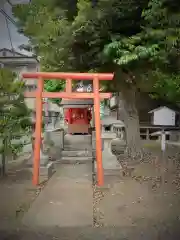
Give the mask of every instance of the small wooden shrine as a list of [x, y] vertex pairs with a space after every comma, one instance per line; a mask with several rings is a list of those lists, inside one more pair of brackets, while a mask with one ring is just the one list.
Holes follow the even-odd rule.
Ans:
[[[92, 119], [92, 111], [94, 103], [93, 104], [93, 99], [62, 99], [61, 105], [62, 105], [64, 111], [64, 115], [65, 123], [67, 124], [68, 128], [68, 133], [71, 134], [89, 134], [91, 131], [91, 127], [90, 123]], [[76, 92], [88, 92], [92, 91], [92, 89], [91, 85], [85, 86], [81, 83], [73, 90]]]

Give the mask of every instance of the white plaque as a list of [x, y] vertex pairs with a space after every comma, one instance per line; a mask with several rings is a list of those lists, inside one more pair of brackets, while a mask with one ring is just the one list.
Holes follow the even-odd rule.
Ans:
[[171, 109], [170, 109], [166, 107], [161, 107], [157, 109], [155, 109], [149, 112], [149, 113], [153, 114], [153, 125], [170, 126], [175, 126], [176, 112]]

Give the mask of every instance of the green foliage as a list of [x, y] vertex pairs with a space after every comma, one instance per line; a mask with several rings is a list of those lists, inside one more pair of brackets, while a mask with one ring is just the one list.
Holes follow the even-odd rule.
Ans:
[[[140, 148], [139, 124], [136, 106], [136, 95], [137, 91], [144, 91], [151, 94], [152, 97], [158, 97], [175, 102], [180, 98], [179, 81], [180, 47], [179, 43], [180, 39], [180, 3], [176, 0], [79, 0], [32, 0], [30, 4], [25, 6], [24, 5], [16, 6], [14, 10], [15, 15], [18, 19], [23, 33], [30, 38], [31, 43], [37, 55], [41, 57], [41, 62], [42, 70], [50, 71], [97, 72], [115, 72], [115, 76], [114, 81], [110, 81], [104, 85], [108, 91], [121, 92], [124, 101], [124, 120], [127, 127], [127, 132], [128, 152], [132, 157], [139, 156]], [[49, 81], [45, 85], [47, 91], [61, 91], [64, 87], [64, 82]]]
[[180, 8], [177, 1], [159, 0], [150, 0], [147, 8], [144, 9], [142, 13], [143, 23], [141, 32], [131, 36], [123, 38], [117, 41], [113, 41], [105, 47], [104, 54], [121, 68], [126, 68], [128, 72], [133, 72], [135, 76], [138, 71], [138, 79], [136, 76], [136, 86], [139, 87], [139, 79], [147, 79], [147, 71], [149, 76], [148, 81], [153, 81], [154, 85], [149, 90], [149, 92], [153, 92], [153, 96], [164, 98], [169, 101], [178, 102], [180, 90], [179, 88], [180, 84], [179, 66], [180, 67], [179, 61], [180, 33]]
[[[0, 69], [0, 131], [1, 153], [6, 154], [11, 153], [16, 154], [22, 149], [23, 143], [20, 141], [22, 137], [26, 136], [29, 132], [31, 128], [30, 113], [29, 109], [25, 106], [23, 93], [24, 89], [24, 83], [16, 78], [16, 75], [12, 72], [6, 69]], [[7, 143], [4, 146], [3, 143]]]
[[[68, 60], [68, 51], [69, 42], [72, 36], [68, 32], [68, 26], [69, 24], [66, 18], [65, 11], [53, 5], [58, 1], [47, 1], [39, 0], [37, 1], [32, 1], [32, 3], [28, 5], [17, 5], [14, 9], [14, 14], [22, 21], [19, 21], [19, 26], [21, 31], [30, 38], [30, 40], [33, 46], [33, 49], [40, 58], [42, 69], [42, 71], [56, 72], [62, 70], [60, 71], [65, 71], [65, 60], [69, 61]], [[57, 86], [57, 90], [62, 90], [64, 87], [64, 82], [60, 81], [52, 81], [48, 80], [50, 81], [46, 81], [45, 88], [48, 91], [55, 91]], [[58, 103], [59, 103], [59, 100], [54, 100]]]
[[156, 71], [153, 72], [153, 76], [155, 80], [156, 79], [155, 83], [153, 87], [153, 93], [151, 94], [152, 98], [157, 98], [166, 99], [173, 103], [179, 103], [180, 95], [180, 75], [175, 73], [169, 74], [164, 73], [161, 71], [156, 70]]
[[[44, 86], [47, 92], [60, 92], [65, 89], [65, 82], [64, 80], [58, 81], [60, 80], [46, 80]], [[62, 99], [52, 99], [50, 100], [58, 105], [60, 104], [61, 100]]]
[[[103, 49], [106, 44], [110, 43], [111, 39], [118, 39], [122, 36], [129, 36], [140, 31], [141, 13], [141, 9], [147, 5], [147, 0], [131, 0], [131, 2], [127, 2], [126, 0], [99, 0], [95, 7], [92, 5], [92, 1], [88, 0], [84, 0], [74, 1], [70, 0], [52, 1], [34, 0], [28, 5], [17, 5], [14, 9], [14, 14], [19, 20], [20, 25], [25, 35], [29, 37], [36, 53], [41, 57], [41, 61], [42, 69], [46, 71], [69, 71], [86, 72], [91, 71], [95, 72], [100, 71], [106, 71], [104, 72], [114, 71], [114, 64], [110, 61], [106, 61], [103, 54]], [[52, 88], [54, 90], [51, 91], [63, 89], [64, 84], [52, 82], [48, 82], [46, 88], [49, 92]], [[71, 6], [72, 11], [68, 9]]]
[[[46, 0], [32, 0], [30, 5], [17, 5], [14, 9], [14, 14], [19, 20], [20, 28], [30, 39], [35, 52], [41, 57], [42, 70], [49, 71], [74, 71], [83, 72], [87, 71], [120, 72], [118, 80], [121, 85], [141, 91], [154, 92], [154, 96], [165, 97], [172, 101], [176, 101], [179, 95], [179, 91], [177, 86], [179, 86], [179, 63], [180, 15], [180, 6], [177, 0], [133, 0], [129, 1], [125, 0], [99, 0], [95, 5], [89, 0], [69, 0], [65, 1], [54, 0], [50, 1]], [[46, 91], [61, 91], [64, 87], [64, 82], [48, 80], [45, 85]], [[111, 90], [120, 90], [116, 87], [118, 83], [114, 82], [107, 86]], [[174, 100], [170, 95], [175, 89]]]

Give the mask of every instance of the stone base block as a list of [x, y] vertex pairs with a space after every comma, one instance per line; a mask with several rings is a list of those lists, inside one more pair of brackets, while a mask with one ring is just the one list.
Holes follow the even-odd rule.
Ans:
[[105, 175], [104, 180], [104, 184], [102, 186], [98, 186], [97, 179], [95, 175], [94, 183], [95, 187], [97, 190], [103, 190], [101, 191], [106, 190], [107, 190], [113, 187], [115, 182], [118, 183], [118, 182], [122, 182], [123, 180], [123, 179], [122, 175], [115, 176], [113, 175], [114, 176], [110, 175]]
[[57, 147], [54, 147], [50, 149], [48, 153], [49, 157], [49, 160], [52, 161], [56, 161], [56, 160], [61, 158], [62, 150], [61, 149]]
[[[111, 165], [104, 167], [104, 175], [107, 176], [121, 176], [122, 174], [122, 168], [121, 164], [117, 162], [116, 165], [112, 166], [113, 165], [109, 166]], [[95, 160], [94, 165], [95, 166], [94, 169], [95, 173], [97, 173], [97, 165]]]
[[[48, 165], [49, 161], [49, 156], [44, 154], [45, 153], [40, 152], [40, 164], [41, 166], [45, 166]], [[33, 152], [30, 157], [26, 163], [26, 166], [30, 168], [31, 167], [33, 166], [33, 161], [34, 157], [33, 156]]]
[[122, 169], [117, 169], [119, 170], [115, 169], [117, 170], [112, 169], [114, 170], [110, 169], [105, 169], [104, 171], [104, 175], [107, 176], [121, 176], [122, 174]]
[[[104, 176], [122, 176], [123, 174], [123, 173], [122, 169], [116, 170], [104, 169]], [[95, 168], [95, 172], [97, 175], [97, 171]]]
[[67, 151], [63, 150], [61, 156], [64, 157], [92, 157], [92, 151], [88, 150], [81, 150], [77, 151], [79, 150], [73, 151]]
[[[54, 163], [53, 162], [49, 162], [48, 164], [44, 166], [40, 166], [39, 173], [39, 184], [43, 183], [43, 182], [47, 181], [51, 178], [55, 171]], [[33, 175], [33, 168], [28, 169], [32, 172]]]
[[64, 164], [86, 164], [88, 162], [92, 162], [92, 157], [62, 157], [61, 159], [61, 163]]
[[115, 139], [113, 139], [111, 143], [111, 145], [112, 153], [116, 155], [120, 155], [124, 154], [127, 146], [125, 141], [117, 138]]

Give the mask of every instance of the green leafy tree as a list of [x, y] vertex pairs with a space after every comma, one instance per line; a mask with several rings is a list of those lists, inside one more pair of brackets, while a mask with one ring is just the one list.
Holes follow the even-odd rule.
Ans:
[[[147, 6], [148, 0], [133, 0], [129, 1], [123, 0], [114, 0], [110, 1], [106, 0], [98, 0], [94, 5], [92, 1], [86, 0], [73, 1], [75, 11], [69, 12], [64, 1], [59, 1], [45, 2], [41, 0], [32, 0], [31, 4], [26, 6], [22, 5], [17, 6], [14, 12], [19, 21], [25, 35], [29, 36], [32, 44], [37, 54], [41, 56], [41, 61], [42, 67], [47, 71], [55, 71], [102, 72], [119, 72], [119, 68], [115, 62], [110, 58], [105, 56], [104, 51], [104, 47], [112, 41], [115, 41], [141, 32], [142, 19], [141, 14], [145, 6]], [[126, 94], [125, 92], [124, 97], [129, 96], [126, 99], [124, 108], [129, 110], [126, 118], [124, 117], [128, 132], [127, 136], [129, 146], [134, 144], [136, 152], [140, 152], [140, 141], [137, 109], [132, 104], [132, 97], [134, 101], [134, 94]], [[108, 91], [119, 92], [126, 88], [124, 79], [129, 79], [131, 75], [125, 71], [121, 71], [121, 75], [114, 81], [110, 84], [106, 84]], [[53, 91], [61, 90], [64, 86], [63, 83], [48, 81], [46, 84], [46, 89]], [[68, 4], [70, 1], [66, 1]]]
[[7, 157], [12, 154], [17, 155], [22, 149], [23, 145], [22, 137], [26, 136], [29, 132], [31, 128], [31, 122], [29, 117], [30, 111], [26, 106], [24, 102], [23, 89], [24, 91], [24, 85], [22, 81], [19, 81], [14, 73], [7, 69], [0, 69], [0, 153], [2, 157], [2, 174], [5, 175], [5, 165]]
[[140, 32], [129, 37], [123, 36], [121, 39], [114, 41], [106, 46], [105, 50], [105, 54], [110, 59], [112, 59], [117, 66], [117, 77], [119, 72], [122, 77], [122, 71], [126, 73], [128, 77], [123, 80], [121, 76], [119, 83], [123, 84], [121, 93], [123, 94], [124, 103], [127, 116], [127, 122], [130, 121], [127, 125], [131, 130], [135, 129], [138, 140], [138, 117], [136, 104], [136, 94], [140, 91], [144, 91], [151, 92], [152, 97], [160, 97], [170, 101], [176, 102], [179, 97], [180, 88], [179, 67], [180, 19], [180, 9], [177, 1], [159, 0], [161, 1], [149, 0], [148, 7], [143, 10], [142, 15], [143, 20], [142, 29]]
[[[65, 62], [67, 63], [70, 57], [70, 53], [69, 44], [72, 38], [71, 32], [69, 30], [69, 22], [66, 17], [66, 11], [65, 6], [68, 5], [65, 1], [62, 1], [62, 8], [59, 7], [59, 1], [38, 0], [38, 1], [33, 0], [30, 4], [25, 5], [23, 4], [18, 5], [14, 8], [14, 12], [15, 16], [19, 18], [19, 27], [20, 31], [30, 38], [30, 40], [32, 47], [28, 46], [24, 46], [25, 49], [30, 48], [40, 57], [41, 67], [42, 71], [56, 72], [60, 71], [67, 71], [67, 64], [65, 66]], [[51, 92], [64, 90], [64, 81], [46, 80], [45, 83], [45, 89]], [[59, 104], [60, 100], [55, 98], [55, 103]], [[70, 66], [68, 70], [71, 70]]]
[[[179, 7], [177, 1], [159, 0], [133, 0], [129, 1], [123, 0], [101, 0], [97, 1], [83, 0], [75, 1], [53, 0], [55, 1], [32, 0], [30, 5], [20, 5], [15, 8], [14, 12], [20, 23], [22, 30], [30, 39], [35, 51], [41, 58], [42, 68], [47, 71], [110, 72], [115, 72], [115, 79], [110, 83], [104, 83], [108, 91], [118, 92], [123, 109], [120, 113], [126, 125], [126, 129], [129, 155], [134, 158], [139, 156], [141, 149], [139, 129], [139, 120], [136, 102], [136, 97], [139, 92], [145, 92], [150, 93], [154, 97], [168, 98], [173, 101], [175, 95], [177, 100], [179, 94], [178, 70], [179, 54], [178, 46], [179, 36]], [[64, 88], [64, 83], [47, 81], [46, 88], [49, 91], [56, 91]], [[67, 10], [71, 4], [71, 11]], [[176, 94], [172, 93], [176, 89]]]

